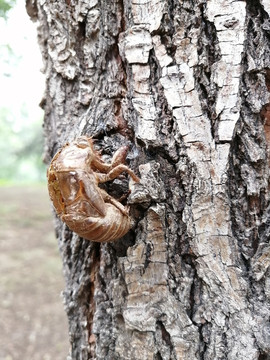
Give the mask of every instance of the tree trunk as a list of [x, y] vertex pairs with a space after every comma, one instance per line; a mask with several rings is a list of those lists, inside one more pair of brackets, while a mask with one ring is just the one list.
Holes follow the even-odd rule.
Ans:
[[[38, 36], [44, 61], [46, 88], [42, 105], [44, 109], [45, 157], [47, 164], [62, 145], [84, 133], [96, 139], [95, 145], [107, 160], [123, 143], [130, 146], [128, 164], [142, 179], [129, 196], [130, 212], [137, 225], [119, 241], [102, 244], [88, 241], [71, 232], [60, 220], [56, 220], [56, 232], [63, 261], [66, 284], [64, 296], [69, 325], [71, 347], [69, 359], [156, 359], [216, 359], [270, 359], [270, 283], [269, 279], [270, 251], [269, 241], [270, 209], [269, 203], [270, 89], [270, 7], [267, 0], [228, 1], [143, 0], [133, 1], [61, 0], [27, 0], [27, 8], [30, 16], [39, 20]], [[126, 181], [118, 179], [105, 189], [114, 194], [127, 191]]]

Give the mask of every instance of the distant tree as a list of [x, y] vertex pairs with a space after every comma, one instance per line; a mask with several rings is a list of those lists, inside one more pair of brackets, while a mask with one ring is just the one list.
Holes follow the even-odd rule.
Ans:
[[40, 118], [30, 122], [29, 123], [28, 114], [25, 109], [20, 112], [21, 120], [20, 127], [16, 129], [15, 124], [18, 119], [15, 121], [12, 109], [5, 107], [0, 107], [0, 161], [1, 165], [0, 182], [18, 182], [45, 181], [45, 166], [42, 160], [43, 144], [44, 142], [42, 132], [40, 125]]
[[7, 16], [8, 11], [13, 7], [16, 2], [16, 0], [0, 0], [0, 17], [6, 18]]

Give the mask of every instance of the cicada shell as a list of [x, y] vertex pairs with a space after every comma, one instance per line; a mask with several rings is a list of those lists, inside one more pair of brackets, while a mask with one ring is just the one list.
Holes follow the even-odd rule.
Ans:
[[100, 242], [106, 242], [115, 240], [125, 235], [131, 229], [131, 219], [127, 208], [122, 204], [111, 196], [104, 190], [99, 187], [99, 183], [103, 183], [114, 179], [123, 172], [127, 172], [135, 182], [139, 182], [139, 178], [135, 175], [133, 171], [124, 164], [127, 152], [127, 146], [121, 147], [113, 156], [111, 163], [105, 163], [94, 148], [91, 138], [85, 136], [81, 136], [69, 144], [67, 144], [54, 156], [47, 172], [48, 182], [48, 189], [50, 198], [58, 215], [68, 226], [72, 230], [82, 237], [89, 240]]

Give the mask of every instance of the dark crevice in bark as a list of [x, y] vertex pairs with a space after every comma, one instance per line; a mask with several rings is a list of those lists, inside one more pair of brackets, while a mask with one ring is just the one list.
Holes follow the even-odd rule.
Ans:
[[[228, 348], [229, 350], [228, 342], [228, 338], [227, 334], [226, 329], [227, 326], [225, 324], [223, 331], [221, 338], [222, 336], [222, 346], [224, 350], [223, 357], [224, 355], [223, 359], [226, 360], [228, 357]], [[228, 318], [226, 318], [226, 323], [228, 322]]]
[[[174, 349], [173, 344], [171, 340], [171, 337], [169, 333], [166, 329], [162, 321], [157, 321], [156, 326], [157, 330], [161, 331], [161, 335], [162, 341], [165, 345], [170, 351], [170, 359], [173, 358], [174, 354], [173, 356]], [[159, 343], [158, 345], [160, 345]]]
[[120, 26], [119, 32], [124, 32], [126, 30], [126, 26], [125, 9], [125, 5], [123, 0], [119, 0], [118, 4], [119, 4], [120, 11], [121, 15]]
[[172, 351], [173, 347], [173, 343], [172, 345], [170, 334], [167, 331], [165, 327], [161, 321], [156, 322], [161, 329], [162, 334], [162, 338], [165, 342], [170, 348]]
[[270, 67], [270, 51], [269, 46], [262, 46], [262, 44], [267, 44], [269, 41], [269, 16], [259, 0], [247, 0], [247, 11], [248, 15], [247, 20], [247, 33], [252, 35], [247, 38], [247, 45], [248, 51], [252, 57], [256, 65], [255, 67], [257, 71], [262, 68], [262, 63], [264, 63], [264, 67]]
[[[170, 286], [170, 291], [177, 300], [181, 302], [184, 306], [186, 313], [194, 324], [193, 317], [198, 305], [198, 299], [201, 289], [199, 284], [200, 282], [196, 274], [196, 258], [193, 254], [190, 246], [191, 242], [187, 232], [187, 228], [186, 224], [182, 219], [182, 214], [185, 206], [189, 201], [189, 197], [191, 194], [187, 191], [182, 183], [183, 179], [177, 170], [177, 165], [172, 163], [173, 174], [171, 178], [168, 174], [164, 177], [164, 182], [167, 194], [166, 199], [172, 199], [172, 202], [166, 200], [167, 204], [171, 205], [170, 209], [171, 215], [168, 211], [168, 219], [166, 226], [169, 232], [168, 239], [175, 239], [172, 243], [169, 240], [169, 253], [170, 263], [175, 265], [170, 267], [169, 277], [172, 281], [173, 286]], [[175, 216], [177, 220], [177, 229], [171, 228], [171, 221]], [[179, 149], [179, 155], [184, 149]], [[189, 177], [187, 171], [184, 176]], [[175, 196], [176, 191], [178, 195], [176, 200]], [[180, 157], [183, 158], [183, 153]]]
[[86, 34], [86, 29], [87, 23], [85, 18], [84, 20], [78, 23], [78, 38], [84, 40], [85, 40]]
[[152, 247], [150, 243], [147, 243], [146, 246], [145, 256], [145, 260], [144, 265], [143, 272], [144, 274], [149, 265], [151, 261], [151, 259]]
[[[127, 73], [126, 66], [121, 57], [119, 51], [118, 42], [119, 44], [119, 33], [115, 38], [115, 42], [110, 46], [106, 54], [106, 63], [108, 64], [115, 60], [118, 64], [118, 70], [116, 80], [119, 84], [118, 87], [119, 91], [117, 95], [113, 97], [114, 105], [114, 117], [116, 124], [115, 128], [110, 131], [110, 133], [119, 133], [128, 139], [132, 142], [134, 142], [134, 129], [129, 125], [128, 120], [124, 118], [123, 114], [122, 105], [122, 101], [125, 99], [127, 91]], [[120, 29], [121, 32], [124, 29]]]
[[[162, 158], [168, 162], [171, 165], [175, 166], [176, 162], [177, 162], [176, 159], [172, 158], [166, 149], [165, 146], [163, 147], [161, 146], [149, 145], [146, 151], [145, 152], [147, 157], [150, 161], [156, 159], [157, 155], [158, 154], [160, 158]], [[167, 144], [163, 144], [165, 145]]]
[[258, 359], [259, 360], [270, 360], [270, 355], [265, 353], [260, 353]]
[[[268, 188], [261, 174], [267, 174], [268, 163], [267, 152], [262, 150], [266, 148], [267, 136], [263, 131], [263, 120], [266, 114], [267, 105], [263, 105], [259, 116], [256, 103], [267, 101], [268, 80], [266, 66], [269, 61], [269, 56], [267, 47], [262, 47], [261, 43], [267, 43], [266, 37], [261, 25], [265, 20], [267, 15], [258, 1], [247, 1], [247, 31], [249, 35], [246, 42], [243, 60], [244, 74], [242, 81], [242, 85], [241, 96], [243, 100], [241, 112], [241, 118], [238, 123], [236, 134], [231, 147], [231, 156], [229, 174], [229, 189], [231, 196], [232, 229], [236, 237], [243, 256], [247, 260], [243, 262], [247, 270], [249, 270], [249, 260], [257, 251], [261, 242], [265, 241], [261, 235], [265, 226], [265, 212], [269, 203], [268, 194]], [[252, 189], [252, 183], [256, 177], [257, 188]], [[257, 65], [249, 71], [251, 60]], [[261, 152], [254, 155], [254, 149], [262, 149]]]
[[204, 360], [205, 358], [205, 353], [207, 349], [207, 344], [205, 340], [205, 336], [203, 334], [203, 330], [205, 325], [200, 325], [198, 326], [200, 341], [200, 349], [199, 358], [200, 360]]
[[163, 360], [163, 358], [160, 353], [161, 352], [157, 352], [154, 357], [154, 360]]
[[185, 255], [182, 257], [186, 264], [187, 263], [191, 267], [193, 274], [191, 273], [193, 276], [193, 280], [190, 289], [189, 300], [189, 304], [188, 315], [192, 322], [196, 325], [193, 318], [196, 312], [199, 305], [199, 300], [202, 289], [201, 281], [197, 274], [196, 265], [195, 260], [196, 262], [196, 258], [191, 256]]
[[[133, 230], [131, 229], [125, 236], [118, 240], [110, 244], [111, 248], [113, 249], [115, 253], [115, 257], [118, 258], [127, 256], [127, 252], [128, 248], [135, 245], [136, 237], [136, 236]], [[138, 219], [135, 220], [138, 221]]]
[[165, 46], [167, 54], [173, 58], [174, 58], [175, 53], [176, 51], [176, 47], [173, 43], [173, 36], [175, 32], [175, 28], [174, 19], [175, 13], [177, 13], [177, 9], [179, 9], [179, 7], [178, 3], [175, 3], [174, 0], [169, 0], [167, 3], [167, 7], [168, 11], [164, 14], [161, 20], [161, 24], [158, 30], [152, 32], [152, 36], [157, 35], [161, 36], [160, 37], [161, 43]]
[[269, 244], [270, 240], [270, 205], [269, 202], [265, 211], [265, 219], [261, 224], [259, 227], [258, 231], [259, 233], [259, 238], [262, 239], [265, 244]]
[[201, 12], [200, 35], [198, 38], [197, 47], [198, 51], [199, 65], [194, 67], [194, 75], [199, 96], [202, 108], [206, 113], [211, 122], [211, 130], [213, 139], [218, 140], [217, 135], [218, 116], [215, 111], [215, 107], [217, 90], [217, 85], [211, 80], [212, 68], [213, 64], [219, 61], [221, 57], [216, 28], [215, 28], [214, 24], [206, 19], [204, 13], [204, 6], [200, 7]]
[[161, 70], [159, 66], [153, 49], [151, 49], [149, 53], [149, 62], [151, 77], [150, 75], [151, 92], [152, 92], [154, 96], [154, 99], [157, 103], [158, 99], [158, 95], [159, 97], [161, 95], [159, 90], [163, 89], [162, 88], [159, 84], [159, 81], [161, 77]]
[[119, 99], [115, 99], [115, 118], [118, 124], [118, 128], [117, 131], [124, 136], [134, 143], [134, 129], [129, 125], [128, 120], [123, 117], [122, 106], [122, 100], [126, 97], [127, 89], [127, 71], [126, 66], [120, 55], [119, 50], [119, 37], [120, 33], [124, 32], [126, 28], [126, 23], [125, 4], [123, 0], [119, 0], [118, 4], [120, 16], [120, 26], [118, 30], [117, 36], [115, 36], [115, 42], [112, 46], [112, 51], [108, 51], [107, 55], [114, 54], [114, 57], [117, 61], [119, 65], [119, 69], [121, 73], [121, 79], [119, 83], [120, 87], [124, 88], [119, 93]]
[[265, 76], [265, 82], [268, 90], [270, 93], [270, 68], [267, 67], [266, 69]]
[[83, 48], [85, 43], [86, 37], [86, 30], [87, 24], [86, 17], [84, 20], [78, 23], [77, 34], [76, 38], [77, 40], [75, 44], [75, 49], [78, 60], [79, 58], [80, 65], [80, 69], [83, 74], [86, 69], [86, 65], [84, 57], [84, 50]]
[[161, 84], [160, 85], [161, 70], [158, 64], [155, 54], [151, 49], [149, 59], [150, 71], [151, 75], [150, 77], [151, 93], [152, 93], [157, 111], [157, 116], [160, 120], [156, 123], [159, 128], [156, 128], [160, 135], [159, 143], [149, 144], [146, 151], [149, 156], [155, 159], [157, 153], [164, 158], [171, 164], [176, 163], [179, 159], [178, 151], [175, 145], [174, 136], [174, 120], [172, 112], [168, 105], [166, 98], [164, 94], [164, 90]]
[[247, 8], [251, 15], [258, 18], [258, 20], [262, 23], [264, 23], [265, 20], [269, 19], [269, 16], [262, 5], [260, 0], [247, 0]]
[[[233, 158], [230, 162], [229, 179], [229, 186], [231, 197], [232, 228], [232, 229], [238, 241], [242, 253], [245, 258], [248, 259], [253, 256], [257, 249], [259, 240], [258, 235], [258, 221], [262, 214], [262, 209], [260, 209], [260, 200], [258, 196], [249, 196], [247, 193], [246, 183], [248, 180], [248, 173], [243, 173], [243, 166], [248, 167], [250, 163], [243, 144], [241, 137], [236, 136], [233, 143], [232, 142], [231, 153]], [[244, 230], [250, 229], [248, 233]]]

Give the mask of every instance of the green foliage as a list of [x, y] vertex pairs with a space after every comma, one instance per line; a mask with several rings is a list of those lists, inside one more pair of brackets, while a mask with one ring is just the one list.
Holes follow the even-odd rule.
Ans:
[[13, 50], [9, 44], [1, 44], [0, 47], [0, 58], [1, 70], [2, 74], [6, 77], [11, 77], [12, 75], [12, 71], [19, 65], [20, 59], [21, 61], [20, 56], [16, 55]]
[[[18, 33], [17, 29], [13, 35], [11, 26], [16, 18], [20, 14], [17, 7], [8, 16], [7, 22], [0, 18], [1, 32], [5, 35], [0, 44], [0, 80], [2, 91], [0, 99], [0, 186], [12, 183], [24, 183], [45, 181], [46, 174], [45, 166], [42, 162], [43, 141], [42, 137], [41, 114], [37, 108], [38, 99], [32, 99], [31, 92], [32, 88], [28, 89], [27, 77], [23, 76], [24, 72], [28, 69], [25, 62], [27, 58], [25, 54], [27, 47], [27, 41], [28, 35], [26, 30]], [[7, 13], [17, 1], [15, 0], [0, 0], [0, 17], [7, 18]], [[16, 6], [23, 6], [24, 2], [17, 2]]]
[[28, 114], [25, 108], [21, 109], [21, 119], [15, 119], [15, 116], [10, 109], [3, 107], [0, 110], [0, 162], [1, 166], [0, 180], [0, 184], [4, 184], [7, 182], [36, 182], [45, 181], [46, 168], [42, 161], [42, 154], [43, 144], [41, 123], [40, 119], [30, 123]]
[[[23, 26], [21, 31], [14, 30], [14, 26], [23, 16], [25, 1], [7, 0], [0, 0], [0, 17], [1, 33], [4, 35], [0, 42], [0, 82], [2, 90], [0, 100], [0, 186], [9, 183], [18, 183], [37, 182], [44, 181], [46, 176], [46, 171], [45, 166], [42, 162], [43, 141], [42, 137], [41, 112], [37, 110], [38, 99], [34, 90], [38, 88], [38, 82], [27, 83], [29, 76], [33, 77], [28, 62], [29, 58], [27, 56], [32, 48], [28, 45], [31, 38], [28, 28]], [[14, 10], [8, 12], [14, 5]], [[26, 22], [28, 19], [25, 12]], [[5, 22], [1, 17], [7, 19]]]
[[6, 20], [7, 13], [14, 5], [16, 2], [16, 0], [0, 0], [0, 17], [5, 18]]

